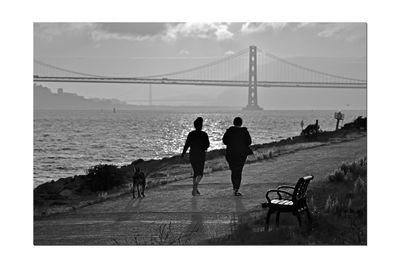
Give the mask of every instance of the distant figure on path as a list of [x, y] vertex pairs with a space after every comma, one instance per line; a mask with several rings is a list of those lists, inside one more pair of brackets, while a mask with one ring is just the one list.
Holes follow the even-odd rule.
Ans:
[[239, 196], [243, 195], [239, 192], [242, 176], [242, 172], [246, 159], [248, 155], [253, 154], [249, 147], [252, 142], [251, 137], [246, 127], [241, 127], [242, 123], [242, 119], [240, 117], [236, 117], [233, 122], [234, 125], [227, 129], [223, 137], [223, 143], [227, 146], [226, 151], [226, 159], [229, 165], [231, 172], [231, 179], [235, 196]]
[[144, 173], [139, 169], [141, 168], [135, 168], [134, 173], [132, 179], [133, 179], [133, 183], [132, 194], [133, 198], [135, 198], [135, 190], [137, 191], [138, 195], [139, 198], [144, 197], [145, 197], [144, 193], [146, 184], [146, 179]]
[[180, 155], [182, 159], [190, 146], [189, 158], [193, 169], [193, 187], [192, 194], [193, 196], [200, 195], [200, 193], [198, 190], [198, 186], [203, 176], [205, 160], [206, 151], [210, 145], [208, 136], [206, 132], [202, 131], [203, 123], [203, 117], [198, 117], [194, 122], [194, 126], [195, 130], [190, 132], [187, 137], [182, 154]]

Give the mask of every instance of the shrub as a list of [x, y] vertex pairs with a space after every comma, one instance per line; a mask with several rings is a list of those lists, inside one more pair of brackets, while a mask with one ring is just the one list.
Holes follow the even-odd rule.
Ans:
[[325, 208], [324, 208], [326, 212], [330, 212], [336, 210], [337, 207], [339, 203], [337, 198], [333, 197], [334, 196], [329, 195], [325, 203]]
[[329, 195], [325, 203], [325, 212], [332, 213], [330, 214], [334, 214], [337, 216], [345, 216], [349, 215], [352, 211], [353, 203], [353, 195], [351, 194], [347, 194], [345, 195], [337, 196], [333, 196]]
[[260, 153], [259, 153], [255, 154], [255, 156], [257, 161], [264, 160], [264, 154]]
[[357, 179], [359, 177], [366, 177], [367, 175], [367, 158], [365, 157], [357, 161], [350, 163], [342, 163], [339, 170], [337, 170], [333, 173], [329, 174], [327, 177], [328, 180], [332, 182], [353, 181]]
[[113, 165], [101, 164], [89, 168], [87, 171], [87, 187], [92, 191], [106, 191], [111, 189], [116, 186], [120, 185], [124, 182], [124, 178], [122, 174], [119, 170], [117, 166]]
[[351, 172], [354, 178], [353, 180], [354, 180], [359, 177], [365, 177], [367, 172], [367, 170], [366, 165], [356, 165], [351, 167], [353, 167], [353, 170], [352, 168]]
[[314, 198], [312, 195], [309, 201], [308, 205], [310, 212], [314, 214], [315, 213], [317, 212], [317, 206], [315, 204]]
[[344, 173], [346, 175], [349, 169], [348, 165], [346, 163], [342, 163], [341, 167], [340, 168]]
[[332, 182], [341, 182], [345, 180], [345, 174], [342, 170], [338, 170], [336, 171], [334, 172], [336, 173], [331, 174], [328, 176], [328, 180]]
[[367, 186], [365, 181], [363, 181], [359, 176], [354, 183], [354, 193], [362, 194], [366, 194], [367, 192]]

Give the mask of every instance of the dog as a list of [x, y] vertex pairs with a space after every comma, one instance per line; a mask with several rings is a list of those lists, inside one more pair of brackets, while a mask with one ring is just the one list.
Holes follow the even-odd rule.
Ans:
[[146, 181], [144, 173], [139, 169], [141, 168], [135, 168], [135, 170], [133, 176], [133, 186], [132, 190], [133, 198], [135, 198], [135, 191], [136, 189], [139, 198], [141, 197], [145, 197], [144, 190], [145, 192]]

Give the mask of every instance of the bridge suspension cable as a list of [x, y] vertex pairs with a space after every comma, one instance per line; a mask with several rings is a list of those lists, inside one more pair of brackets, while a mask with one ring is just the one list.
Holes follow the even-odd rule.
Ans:
[[101, 76], [96, 74], [92, 74], [81, 72], [79, 72], [63, 68], [52, 65], [38, 60], [34, 59], [34, 63], [35, 63], [41, 66], [47, 67], [49, 68], [58, 70], [72, 74], [76, 74], [88, 77], [95, 77], [102, 78], [106, 78], [106, 76]]
[[[320, 75], [326, 78], [330, 78], [342, 80], [342, 82], [345, 81], [353, 82], [366, 83], [366, 80], [352, 78], [333, 74], [317, 70], [297, 64], [293, 62], [287, 60], [260, 49], [259, 50], [258, 52], [262, 55], [266, 56], [266, 57], [274, 60], [277, 62], [283, 64], [279, 66], [276, 67], [279, 68], [285, 68], [285, 65], [290, 66], [297, 69], [311, 73], [311, 74]], [[321, 77], [314, 76], [314, 80], [315, 79], [321, 78]], [[289, 73], [288, 69], [285, 73]], [[329, 82], [327, 81], [325, 80], [325, 82]]]
[[188, 69], [183, 70], [179, 71], [166, 73], [154, 75], [145, 76], [137, 77], [138, 78], [154, 78], [163, 77], [174, 76], [191, 72], [196, 71], [214, 66], [233, 59], [248, 53], [248, 49], [247, 48], [239, 51], [232, 55], [224, 57], [218, 60], [202, 65]]
[[[200, 85], [231, 86], [236, 86], [245, 87], [249, 86], [249, 50], [245, 48], [229, 56], [198, 66], [178, 71], [149, 75], [133, 75], [121, 77], [101, 75], [68, 69], [49, 64], [39, 60], [34, 60], [35, 66], [34, 81], [53, 82], [79, 82], [112, 83], [165, 84]], [[255, 66], [257, 69], [257, 86], [262, 87], [289, 87], [340, 88], [361, 89], [366, 88], [366, 81], [361, 79], [357, 79], [333, 74], [303, 66], [279, 57], [257, 48], [258, 59]], [[50, 76], [49, 71], [53, 71]]]

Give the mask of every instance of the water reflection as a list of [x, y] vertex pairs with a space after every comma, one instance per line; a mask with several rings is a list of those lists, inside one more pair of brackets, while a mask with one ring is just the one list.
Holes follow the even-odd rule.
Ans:
[[[334, 129], [335, 125], [332, 111], [266, 111], [251, 113], [245, 113], [241, 111], [209, 112], [183, 112], [171, 110], [167, 111], [120, 111], [116, 113], [95, 111], [34, 111], [34, 167], [35, 179], [43, 181], [43, 177], [50, 177], [56, 179], [85, 173], [87, 168], [99, 163], [106, 162], [116, 164], [126, 164], [138, 158], [146, 159], [161, 158], [179, 154], [182, 150], [188, 132], [193, 129], [193, 119], [201, 115], [204, 119], [204, 130], [208, 133], [210, 141], [210, 150], [224, 147], [221, 141], [224, 132], [232, 123], [232, 119], [236, 116], [241, 116], [244, 121], [244, 126], [249, 128], [254, 143], [262, 143], [297, 135], [300, 131], [300, 121], [304, 120], [305, 125], [313, 123], [318, 117], [322, 130]], [[346, 111], [345, 124], [359, 115], [365, 115], [365, 111]], [[54, 164], [54, 169], [50, 170], [45, 168], [45, 163], [49, 156], [54, 156], [58, 158]], [[61, 166], [67, 166], [65, 170], [56, 170]]]

